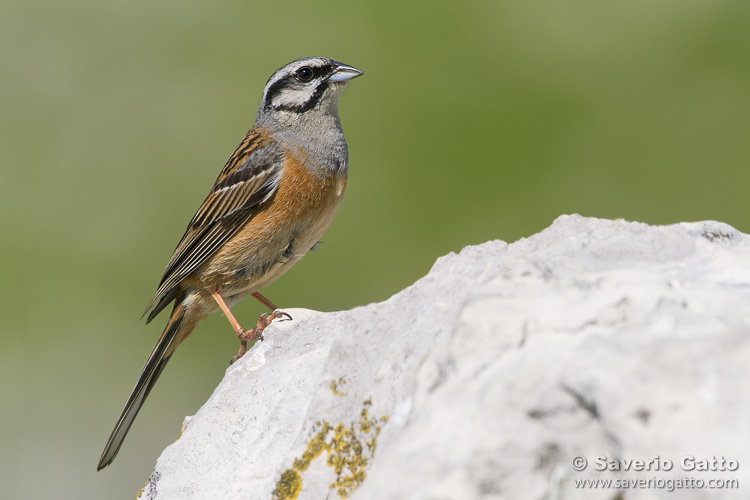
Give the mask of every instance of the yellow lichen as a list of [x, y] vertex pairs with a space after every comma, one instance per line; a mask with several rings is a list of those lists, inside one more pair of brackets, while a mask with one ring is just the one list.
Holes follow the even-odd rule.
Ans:
[[186, 417], [183, 421], [182, 423], [180, 432], [176, 439], [177, 440], [179, 440], [187, 428], [190, 422], [191, 418], [192, 417]]
[[324, 421], [315, 423], [315, 428], [319, 429], [318, 431], [308, 443], [306, 451], [303, 454], [301, 459], [295, 459], [293, 464], [294, 468], [302, 472], [306, 470], [314, 459], [321, 455], [323, 451], [328, 450], [328, 446], [325, 440], [327, 434], [332, 428], [330, 424]]
[[146, 481], [146, 482], [142, 488], [138, 491], [134, 500], [138, 500], [141, 496], [146, 487], [149, 483], [149, 481]]
[[[370, 418], [368, 409], [373, 402], [369, 399], [364, 401], [359, 420], [352, 423], [348, 426], [341, 422], [334, 426], [326, 421], [318, 421], [313, 428], [314, 433], [301, 457], [293, 461], [293, 468], [285, 471], [274, 492], [274, 500], [292, 500], [296, 497], [302, 486], [301, 473], [307, 470], [311, 463], [325, 451], [327, 453], [326, 464], [334, 469], [335, 481], [330, 484], [330, 489], [335, 490], [340, 498], [347, 498], [362, 482], [366, 476], [366, 469], [375, 452], [377, 439], [382, 427], [389, 419], [385, 416], [379, 418]], [[363, 443], [364, 435], [372, 432], [372, 439]], [[331, 382], [331, 389], [337, 394], [335, 381]], [[294, 485], [295, 489], [284, 489], [287, 485]], [[343, 376], [338, 382], [343, 383]]]
[[302, 486], [302, 482], [300, 474], [295, 469], [288, 469], [282, 473], [280, 479], [277, 483], [272, 495], [273, 500], [293, 500], [297, 498]]
[[342, 376], [338, 380], [331, 380], [330, 384], [330, 388], [334, 395], [339, 396], [345, 396], [348, 394], [339, 390], [339, 387], [344, 385], [346, 383], [346, 379]]

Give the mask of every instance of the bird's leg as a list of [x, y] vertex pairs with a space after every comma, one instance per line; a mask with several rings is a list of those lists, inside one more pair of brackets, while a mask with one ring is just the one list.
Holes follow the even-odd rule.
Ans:
[[272, 311], [274, 311], [278, 309], [278, 308], [275, 304], [258, 292], [256, 292], [251, 295], [254, 297], [266, 306]]
[[237, 354], [232, 359], [229, 364], [232, 364], [243, 356], [247, 350], [247, 345], [248, 341], [263, 340], [263, 336], [262, 334], [265, 328], [270, 325], [273, 320], [278, 318], [285, 317], [292, 319], [289, 314], [277, 310], [272, 312], [260, 315], [255, 328], [238, 333], [238, 337], [241, 342], [241, 346]]
[[223, 298], [219, 293], [217, 289], [211, 293], [213, 297], [222, 311], [229, 321], [238, 337], [244, 332], [239, 323], [231, 312], [229, 308]]
[[230, 362], [230, 366], [232, 364], [239, 359], [246, 353], [247, 349], [247, 341], [241, 341], [241, 345], [239, 350], [237, 354], [231, 358]]
[[287, 313], [276, 310], [270, 313], [265, 313], [259, 316], [255, 329], [244, 330], [231, 312], [223, 298], [216, 289], [212, 295], [222, 311], [230, 322], [237, 336], [241, 342], [241, 346], [237, 354], [231, 359], [230, 364], [241, 358], [247, 350], [247, 345], [248, 341], [263, 340], [262, 331], [275, 319], [285, 317], [291, 320], [293, 318]]

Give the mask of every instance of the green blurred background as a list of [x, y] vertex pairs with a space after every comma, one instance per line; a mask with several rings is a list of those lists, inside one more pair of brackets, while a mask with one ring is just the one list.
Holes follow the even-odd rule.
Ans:
[[[100, 452], [166, 317], [146, 327], [139, 318], [179, 237], [230, 153], [252, 123], [265, 81], [276, 68], [303, 55], [327, 55], [366, 71], [343, 95], [340, 111], [350, 148], [350, 179], [343, 205], [322, 246], [266, 292], [279, 306], [335, 310], [383, 300], [425, 274], [438, 256], [494, 238], [510, 242], [537, 232], [566, 212], [658, 224], [717, 218], [749, 232], [750, 84], [750, 3], [738, 1], [659, 0], [490, 0], [470, 2], [293, 2], [13, 1], [0, 9], [0, 215], [3, 230], [0, 335], [0, 474], [5, 498], [132, 498], [147, 478], [161, 450], [176, 438], [184, 415], [195, 413], [221, 378], [238, 344], [224, 318], [212, 314], [174, 357], [140, 415], [113, 466], [95, 473]], [[251, 299], [234, 308], [240, 320], [250, 325], [263, 308]]]

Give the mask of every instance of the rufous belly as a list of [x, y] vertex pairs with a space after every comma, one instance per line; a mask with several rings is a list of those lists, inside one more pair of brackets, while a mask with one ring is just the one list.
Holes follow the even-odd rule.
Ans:
[[285, 273], [315, 245], [333, 220], [344, 193], [346, 182], [346, 175], [336, 172], [321, 174], [312, 172], [293, 159], [300, 154], [287, 155], [279, 186], [273, 197], [260, 206], [257, 214], [226, 244], [202, 266], [201, 281], [207, 292], [217, 289], [227, 301], [233, 302], [268, 285]]

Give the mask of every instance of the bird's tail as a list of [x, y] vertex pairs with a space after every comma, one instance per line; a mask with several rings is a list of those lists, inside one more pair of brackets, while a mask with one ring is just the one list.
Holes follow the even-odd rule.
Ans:
[[182, 302], [178, 300], [173, 310], [165, 329], [152, 351], [124, 408], [104, 449], [96, 470], [101, 470], [112, 462], [117, 454], [137, 414], [178, 344], [186, 338], [196, 323], [192, 321], [185, 321], [186, 309]]

